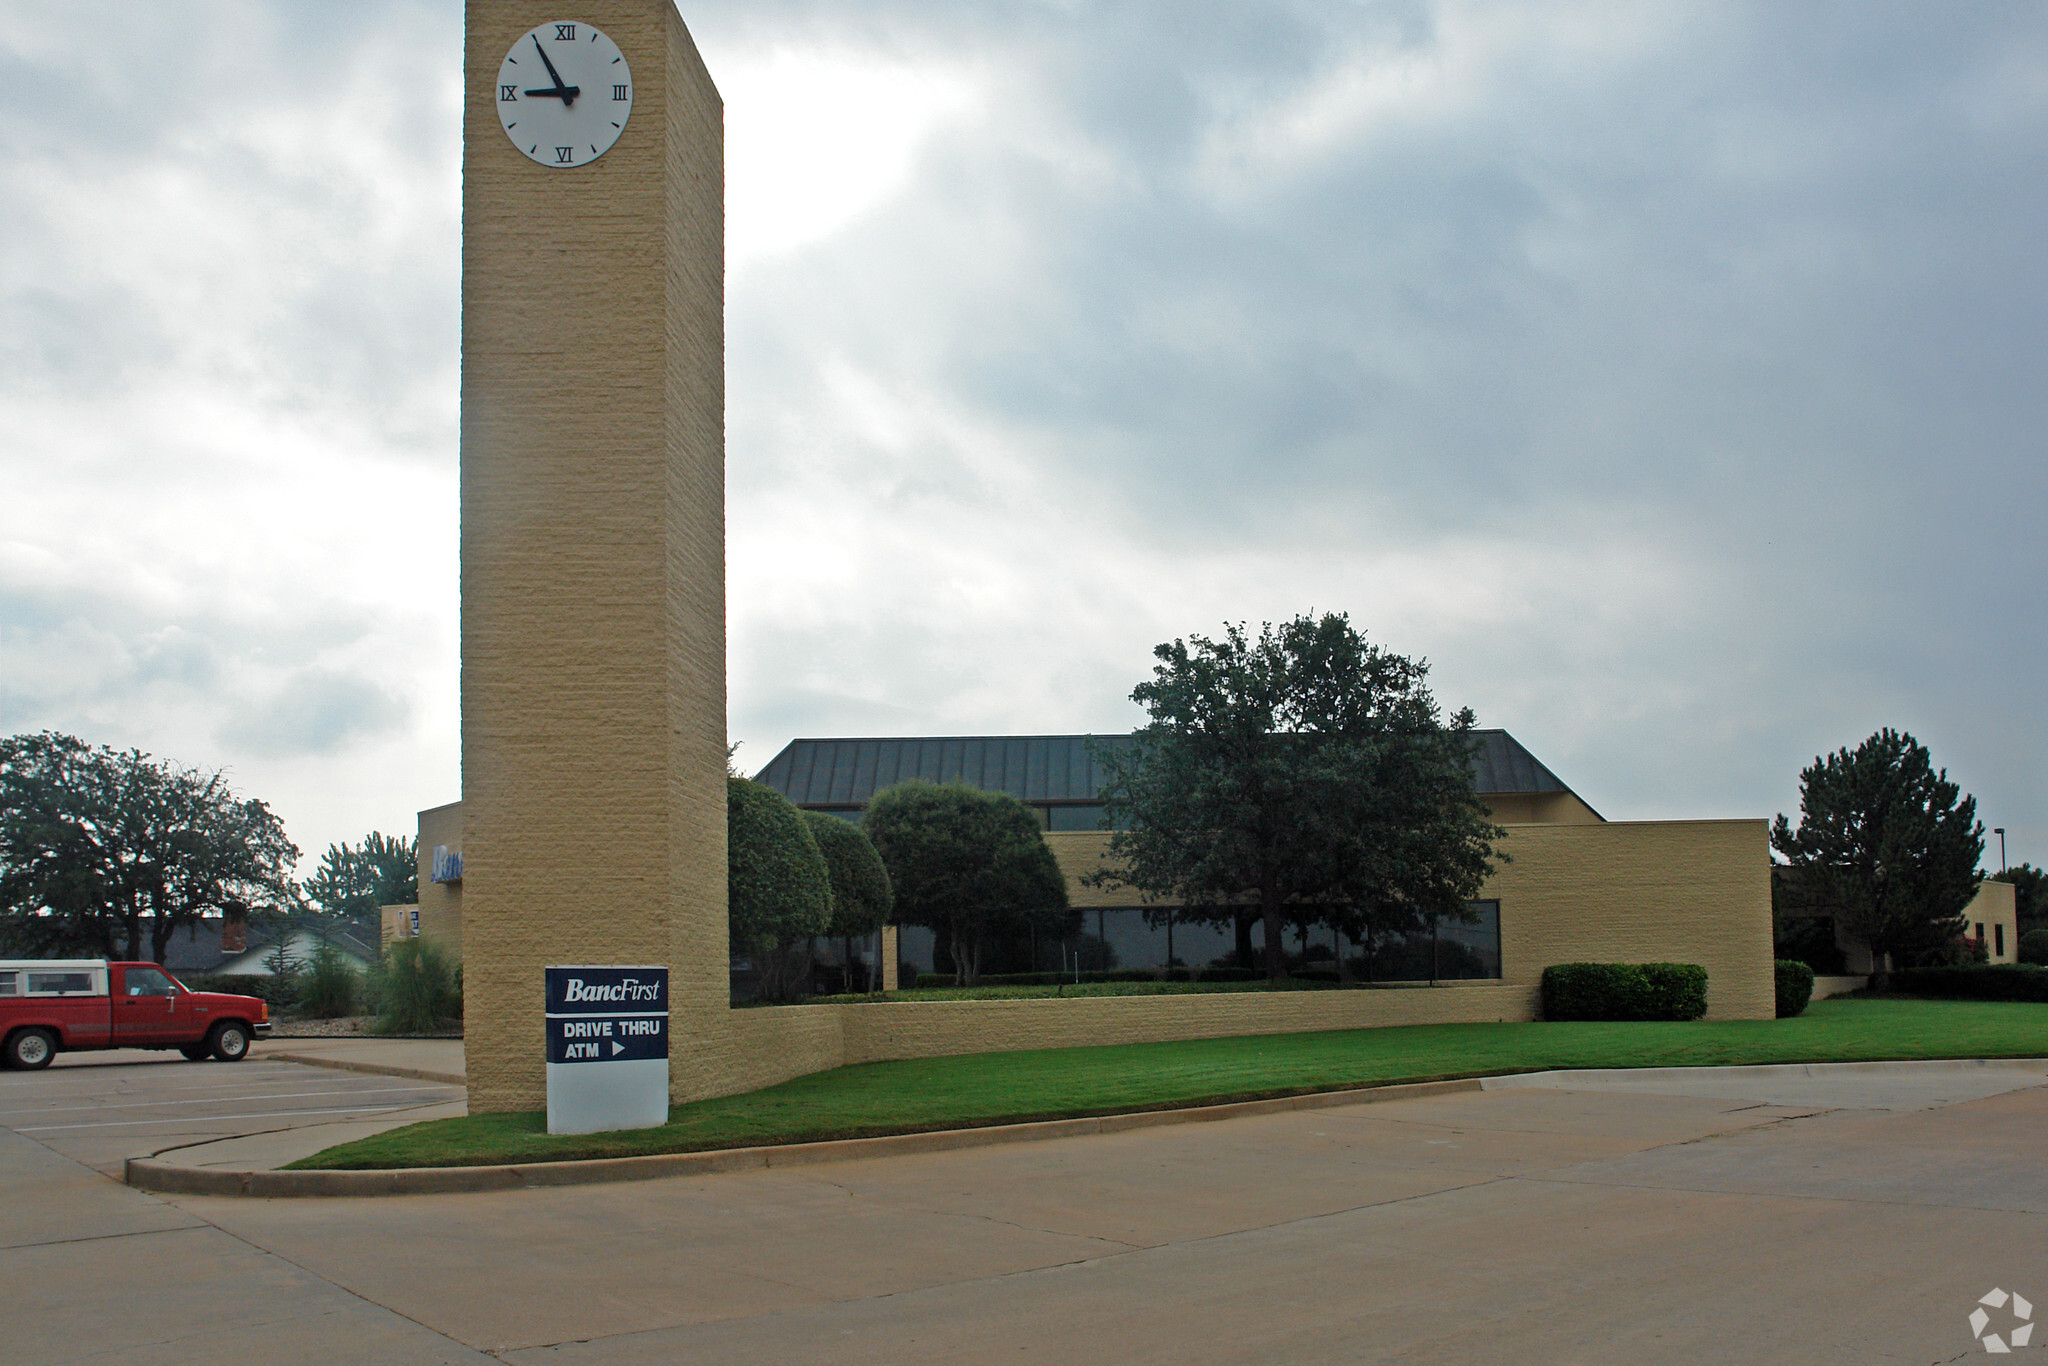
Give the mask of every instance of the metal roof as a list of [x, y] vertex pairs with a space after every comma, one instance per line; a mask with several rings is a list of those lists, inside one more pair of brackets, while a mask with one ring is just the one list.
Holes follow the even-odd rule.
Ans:
[[[983, 789], [1007, 792], [1027, 802], [1096, 802], [1104, 775], [1088, 754], [1088, 740], [1112, 749], [1130, 746], [1130, 734], [1094, 735], [793, 739], [753, 779], [777, 790], [798, 806], [864, 806], [875, 792], [909, 779], [963, 783]], [[1564, 793], [1572, 791], [1504, 729], [1474, 731], [1480, 743], [1474, 762], [1474, 790], [1481, 795]]]

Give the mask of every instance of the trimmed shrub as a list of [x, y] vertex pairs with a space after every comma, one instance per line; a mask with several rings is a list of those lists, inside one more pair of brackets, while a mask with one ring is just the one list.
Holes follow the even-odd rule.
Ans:
[[732, 777], [728, 782], [728, 882], [729, 938], [732, 951], [746, 954], [758, 971], [761, 995], [768, 1000], [790, 999], [809, 976], [808, 945], [811, 937], [826, 932], [834, 912], [830, 874], [816, 839], [801, 813], [777, 791], [747, 780]]
[[1896, 993], [1939, 998], [2035, 1002], [2048, 1003], [2048, 968], [2029, 965], [1968, 965], [1894, 970], [1890, 976], [1890, 989]]
[[332, 1019], [353, 1015], [356, 1011], [359, 984], [356, 972], [344, 955], [332, 944], [321, 940], [299, 978], [297, 1003], [300, 1013], [311, 1018]]
[[1775, 964], [1776, 1015], [1779, 1019], [1799, 1016], [1810, 1002], [1815, 982], [1815, 972], [1809, 964], [1801, 961], [1779, 959]]
[[1705, 1015], [1708, 974], [1698, 965], [1670, 963], [1626, 964], [1570, 963], [1546, 967], [1541, 984], [1544, 1018], [1551, 1021], [1693, 1021]]
[[893, 903], [891, 887], [884, 863], [870, 838], [851, 822], [820, 812], [801, 812], [826, 864], [833, 905], [830, 923], [824, 933], [841, 938], [867, 936], [888, 922]]
[[463, 1011], [459, 969], [452, 969], [445, 953], [431, 940], [409, 938], [393, 942], [377, 972], [378, 1032], [390, 1035], [438, 1034], [461, 1022]]
[[2016, 956], [2021, 964], [2048, 965], [2048, 927], [2037, 927], [2020, 936], [2016, 949]]

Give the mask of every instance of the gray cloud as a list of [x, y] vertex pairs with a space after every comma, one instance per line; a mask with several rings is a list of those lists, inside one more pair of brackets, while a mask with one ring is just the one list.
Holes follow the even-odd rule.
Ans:
[[[963, 80], [975, 97], [917, 144], [907, 176], [839, 227], [733, 274], [728, 315], [732, 722], [756, 767], [794, 733], [1114, 729], [1159, 639], [1313, 608], [1346, 610], [1392, 647], [1432, 658], [1440, 694], [1514, 730], [1610, 816], [1764, 814], [1790, 806], [1798, 766], [1885, 723], [1915, 729], [2036, 862], [2048, 819], [2031, 719], [2041, 706], [2041, 369], [2048, 298], [2048, 15], [2021, 6], [1254, 3], [708, 0], [684, 10], [716, 76], [783, 49]], [[0, 726], [54, 725], [236, 768], [313, 849], [455, 795], [454, 465], [460, 8], [450, 1], [327, 6], [245, 3], [204, 8], [0, 7], [0, 191]], [[734, 78], [729, 124], [759, 116]]]
[[222, 726], [222, 737], [233, 745], [261, 756], [330, 754], [350, 742], [392, 731], [406, 720], [406, 708], [368, 679], [321, 669], [307, 669], [294, 674], [271, 696], [233, 717]]

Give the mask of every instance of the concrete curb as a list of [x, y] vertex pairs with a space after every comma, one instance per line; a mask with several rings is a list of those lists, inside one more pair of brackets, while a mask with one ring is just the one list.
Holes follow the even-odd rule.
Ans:
[[1482, 1090], [1481, 1079], [1470, 1079], [1400, 1084], [1186, 1108], [844, 1140], [621, 1158], [483, 1166], [346, 1171], [277, 1171], [198, 1168], [135, 1157], [126, 1162], [125, 1181], [131, 1187], [166, 1194], [277, 1197], [386, 1195], [490, 1191], [630, 1181], [815, 1164], [903, 1154], [946, 1151], [1386, 1101]]
[[370, 1063], [305, 1054], [266, 1052], [257, 1058], [261, 1061], [282, 1061], [317, 1067], [361, 1073], [424, 1080], [466, 1087], [466, 1076], [392, 1065]]
[[1853, 1062], [1719, 1065], [1704, 1067], [1677, 1066], [1645, 1068], [1573, 1069], [1506, 1074], [1482, 1078], [1482, 1087], [1486, 1090], [1556, 1087], [1562, 1082], [1600, 1083], [1618, 1081], [1692, 1080], [1705, 1070], [1733, 1080], [1755, 1080], [1790, 1074], [1819, 1079], [1837, 1073], [1900, 1075], [1978, 1071], [2016, 1071], [2034, 1075], [2048, 1075], [2048, 1058], [1875, 1060]]

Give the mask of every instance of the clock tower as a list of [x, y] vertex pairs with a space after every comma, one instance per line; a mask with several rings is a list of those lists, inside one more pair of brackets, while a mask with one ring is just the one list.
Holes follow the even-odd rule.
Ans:
[[722, 101], [671, 0], [599, 0], [570, 4], [467, 0], [464, 76], [461, 479], [463, 926], [469, 1096], [472, 1111], [539, 1109], [544, 1103], [543, 967], [550, 964], [668, 965], [671, 970], [672, 1090], [678, 1100], [715, 1089], [692, 1042], [721, 1035], [729, 996], [726, 945]]

